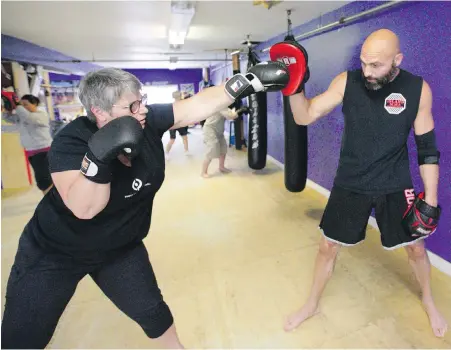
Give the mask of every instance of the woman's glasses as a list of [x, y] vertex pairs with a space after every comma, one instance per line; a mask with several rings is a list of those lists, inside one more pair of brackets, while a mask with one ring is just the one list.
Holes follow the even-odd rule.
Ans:
[[147, 102], [147, 96], [145, 93], [140, 100], [137, 100], [133, 102], [128, 106], [116, 105], [114, 104], [113, 106], [125, 108], [129, 108], [130, 112], [133, 114], [135, 114], [139, 112], [141, 105], [145, 105]]

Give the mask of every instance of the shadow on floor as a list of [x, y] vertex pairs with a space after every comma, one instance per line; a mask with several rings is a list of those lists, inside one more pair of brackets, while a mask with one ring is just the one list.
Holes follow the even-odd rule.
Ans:
[[305, 211], [304, 210], [305, 215], [315, 220], [320, 221], [324, 212], [324, 209], [309, 209]]
[[255, 175], [270, 175], [281, 172], [283, 170], [276, 168], [272, 167], [270, 168], [265, 168], [260, 170], [256, 170], [252, 171], [252, 174]]

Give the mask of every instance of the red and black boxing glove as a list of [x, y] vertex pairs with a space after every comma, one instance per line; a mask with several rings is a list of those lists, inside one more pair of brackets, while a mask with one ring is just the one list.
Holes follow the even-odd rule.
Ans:
[[310, 75], [308, 64], [308, 55], [306, 50], [295, 39], [291, 34], [285, 37], [284, 41], [273, 45], [270, 49], [270, 57], [272, 61], [278, 61], [284, 63], [289, 72], [290, 80], [287, 86], [282, 90], [281, 90], [284, 96], [288, 96], [302, 92], [304, 90], [305, 84], [309, 79]]
[[436, 231], [441, 212], [441, 207], [439, 206], [435, 207], [431, 206], [424, 201], [425, 192], [421, 192], [415, 199], [413, 203], [409, 206], [402, 219], [402, 224], [405, 230], [414, 237], [428, 236], [432, 234]]

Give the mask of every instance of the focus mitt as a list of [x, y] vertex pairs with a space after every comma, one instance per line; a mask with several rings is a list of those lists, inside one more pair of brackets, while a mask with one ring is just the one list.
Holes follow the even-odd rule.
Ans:
[[19, 101], [17, 95], [13, 92], [6, 91], [2, 91], [1, 94], [2, 101], [2, 105], [8, 112], [12, 112], [16, 108]]
[[283, 42], [277, 43], [270, 48], [269, 54], [272, 61], [278, 61], [284, 63], [288, 69], [290, 78], [288, 85], [282, 90], [283, 96], [288, 96], [302, 92], [305, 84], [308, 80], [310, 76], [308, 65], [308, 55], [305, 49], [298, 43], [295, 40], [293, 36], [287, 36]]
[[436, 231], [441, 212], [441, 207], [439, 206], [435, 207], [431, 206], [424, 201], [424, 192], [421, 192], [415, 199], [413, 203], [409, 206], [402, 219], [402, 224], [407, 233], [411, 234], [414, 237], [428, 236], [432, 234]]

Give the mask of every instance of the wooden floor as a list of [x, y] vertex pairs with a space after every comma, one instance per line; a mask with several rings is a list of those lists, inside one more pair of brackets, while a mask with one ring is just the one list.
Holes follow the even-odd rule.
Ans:
[[[292, 333], [285, 333], [282, 328], [285, 316], [301, 305], [307, 296], [312, 278], [312, 270], [320, 234], [317, 227], [327, 199], [310, 188], [299, 194], [289, 193], [284, 187], [282, 170], [270, 163], [265, 170], [257, 173], [248, 168], [246, 153], [230, 150], [228, 164], [234, 173], [219, 175], [216, 161], [211, 168], [213, 175], [209, 180], [199, 177], [203, 149], [199, 129], [189, 134], [191, 156], [185, 156], [179, 136], [168, 161], [166, 180], [155, 201], [152, 228], [146, 242], [163, 293], [173, 312], [182, 342], [190, 348], [451, 348], [451, 332], [443, 339], [436, 339], [430, 330], [428, 320], [418, 300], [418, 288], [407, 262], [404, 250], [389, 252], [381, 249], [378, 231], [369, 228], [366, 241], [359, 246], [341, 250], [333, 278], [326, 289], [321, 305], [322, 312]], [[146, 337], [140, 328], [118, 310], [87, 276], [79, 285], [75, 295], [65, 311], [49, 348], [152, 348], [156, 345]], [[40, 192], [34, 189], [2, 200], [2, 298], [21, 232], [40, 198]], [[432, 284], [437, 304], [451, 322], [451, 278], [434, 268]]]

